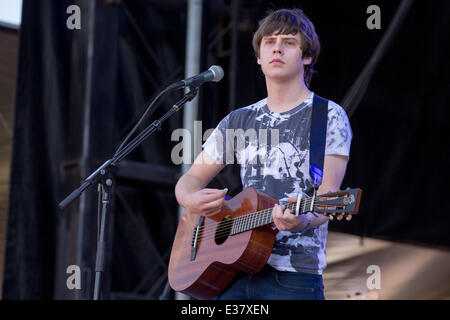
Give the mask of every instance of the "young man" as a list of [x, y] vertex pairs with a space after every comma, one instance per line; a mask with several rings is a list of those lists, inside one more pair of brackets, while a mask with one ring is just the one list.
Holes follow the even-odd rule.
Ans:
[[[193, 213], [201, 215], [213, 215], [221, 210], [227, 190], [204, 188], [225, 166], [235, 155], [241, 167], [241, 180], [244, 188], [252, 187], [278, 199], [281, 205], [274, 205], [272, 213], [275, 226], [279, 231], [270, 257], [265, 268], [255, 275], [240, 274], [217, 299], [324, 299], [322, 273], [326, 265], [325, 249], [328, 223], [328, 217], [311, 214], [296, 216], [282, 204], [295, 201], [300, 193], [311, 193], [313, 185], [309, 172], [309, 136], [313, 95], [308, 86], [320, 49], [320, 44], [313, 25], [300, 9], [283, 9], [271, 13], [261, 21], [253, 39], [253, 45], [257, 60], [265, 76], [268, 96], [255, 104], [234, 110], [223, 119], [205, 143], [201, 152], [188, 172], [180, 178], [175, 189], [178, 202]], [[339, 190], [345, 173], [349, 155], [352, 132], [345, 111], [331, 100], [328, 105], [328, 117], [323, 179], [317, 194]], [[244, 132], [249, 129], [262, 130], [276, 134], [268, 141], [259, 136], [250, 141], [239, 135], [230, 136], [229, 132]]]

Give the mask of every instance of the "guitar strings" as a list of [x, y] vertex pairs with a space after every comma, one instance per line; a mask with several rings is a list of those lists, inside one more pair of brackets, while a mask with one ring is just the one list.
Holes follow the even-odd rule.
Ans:
[[[250, 226], [255, 223], [260, 223], [260, 222], [269, 218], [269, 222], [262, 224], [261, 226], [269, 224], [273, 222], [271, 213], [273, 208], [266, 209], [249, 214], [237, 217], [237, 218], [210, 226], [205, 226], [199, 227], [198, 232], [201, 239], [207, 240], [211, 239], [215, 237], [220, 237], [232, 233], [232, 227], [234, 223], [239, 223], [238, 228], [242, 226], [244, 230], [234, 233], [235, 234], [240, 233], [254, 228], [255, 226], [249, 229], [246, 229]], [[300, 201], [300, 206], [310, 206], [312, 202], [312, 198], [307, 198]], [[295, 211], [296, 203], [290, 203], [286, 205], [287, 208]], [[210, 237], [211, 234], [214, 237]]]
[[[241, 230], [237, 232], [230, 232], [232, 231], [231, 229], [223, 228], [222, 225], [218, 225], [220, 226], [216, 228], [214, 227], [217, 231], [218, 232], [208, 232], [204, 234], [201, 234], [197, 242], [201, 242], [199, 241], [204, 240], [206, 241], [211, 240], [215, 238], [225, 237], [226, 236], [230, 236], [245, 232], [250, 230], [254, 228]], [[270, 222], [266, 224], [263, 225], [266, 225], [270, 223]], [[263, 226], [262, 224], [261, 226], [257, 226], [259, 227]]]
[[[269, 208], [264, 210], [241, 216], [223, 223], [222, 224], [218, 223], [214, 225], [203, 227], [203, 226], [199, 228], [199, 233], [200, 237], [198, 241], [202, 239], [206, 241], [212, 239], [216, 237], [222, 237], [222, 236], [238, 234], [252, 229], [258, 227], [270, 224], [274, 220], [268, 220], [270, 221], [259, 226], [253, 226], [249, 228], [254, 222], [259, 223], [263, 220], [272, 218], [271, 212], [273, 208]], [[234, 223], [240, 223], [238, 228], [242, 225], [244, 226], [243, 230], [236, 231], [235, 229], [233, 234], [232, 229]], [[312, 198], [306, 198], [304, 203], [299, 205], [311, 205]], [[296, 204], [290, 203], [285, 206], [290, 209], [295, 211]], [[236, 221], [240, 218], [244, 218], [244, 220]]]
[[[240, 223], [243, 227], [248, 227], [251, 222], [260, 221], [264, 219], [271, 218], [271, 212], [272, 208], [241, 216], [236, 218], [225, 222], [221, 224], [219, 223], [211, 226], [201, 227], [199, 229], [199, 233], [201, 238], [207, 240], [211, 239], [215, 237], [220, 237], [227, 234], [231, 234], [232, 225], [235, 223]], [[245, 228], [242, 231], [236, 232], [239, 233], [247, 231]], [[241, 218], [239, 221], [235, 219]], [[268, 224], [273, 221], [271, 221], [266, 224]], [[211, 235], [213, 237], [207, 237]], [[243, 219], [240, 217], [245, 217]], [[257, 219], [254, 218], [257, 217]]]
[[[222, 228], [226, 228], [233, 224], [238, 223], [242, 226], [247, 227], [253, 223], [258, 222], [262, 220], [273, 216], [266, 216], [266, 214], [271, 213], [273, 208], [269, 208], [261, 211], [253, 212], [253, 213], [237, 217], [228, 221], [214, 225], [206, 226], [199, 227], [199, 232], [202, 232], [204, 234], [208, 234], [208, 231], [212, 231], [215, 233], [218, 224]], [[312, 198], [307, 198], [301, 201], [300, 206], [310, 206], [311, 204]], [[288, 209], [295, 211], [296, 204], [291, 203], [286, 205]], [[265, 224], [273, 222], [271, 221]], [[246, 231], [248, 230], [243, 230]]]
[[[263, 215], [269, 213], [271, 213], [273, 208], [270, 208], [244, 215], [234, 218], [222, 223], [221, 226], [227, 226], [231, 224], [235, 223], [238, 218], [240, 220], [237, 222], [244, 223], [248, 223], [256, 221], [255, 217], [256, 218], [260, 218], [262, 214]], [[199, 231], [204, 232], [210, 229], [216, 229], [216, 225], [212, 225], [214, 226], [207, 226], [205, 227], [203, 226], [199, 228]], [[287, 207], [288, 208], [295, 211], [295, 205], [297, 204], [288, 204]], [[311, 201], [310, 200], [309, 207], [311, 203]], [[300, 205], [305, 205], [306, 207], [306, 204], [302, 204]], [[305, 201], [309, 199], [308, 197]]]
[[[261, 211], [259, 211], [244, 215], [237, 217], [233, 220], [229, 220], [232, 222], [238, 220], [236, 219], [240, 219], [240, 222], [248, 223], [253, 222], [255, 217], [260, 216], [260, 214], [271, 213], [273, 209], [273, 206], [272, 208], [268, 208]], [[299, 205], [300, 209], [301, 207], [306, 208], [306, 207], [310, 208], [312, 203], [312, 198], [304, 198], [306, 199], [302, 199]], [[296, 203], [290, 203], [286, 204], [286, 209], [290, 209], [294, 211], [295, 212], [296, 207]]]

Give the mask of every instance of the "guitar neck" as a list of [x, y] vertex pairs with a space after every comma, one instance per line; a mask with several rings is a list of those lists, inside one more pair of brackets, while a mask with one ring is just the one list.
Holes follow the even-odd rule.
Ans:
[[[231, 235], [236, 234], [247, 231], [266, 225], [273, 223], [272, 208], [267, 209], [240, 216], [234, 219], [233, 224], [231, 231]], [[315, 200], [314, 198], [305, 198], [300, 201], [299, 208], [299, 214], [302, 214], [313, 211], [314, 204]], [[292, 210], [295, 214], [297, 205], [296, 203], [290, 203], [286, 204], [286, 208]]]

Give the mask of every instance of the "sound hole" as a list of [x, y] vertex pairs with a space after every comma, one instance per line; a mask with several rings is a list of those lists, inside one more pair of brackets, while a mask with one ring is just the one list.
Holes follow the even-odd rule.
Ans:
[[225, 216], [219, 224], [216, 230], [215, 237], [215, 241], [217, 245], [220, 245], [224, 243], [230, 235], [232, 226], [232, 220], [231, 216]]

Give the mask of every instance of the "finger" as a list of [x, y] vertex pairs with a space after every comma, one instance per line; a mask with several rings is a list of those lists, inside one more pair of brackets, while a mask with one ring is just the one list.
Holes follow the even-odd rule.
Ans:
[[205, 212], [204, 215], [205, 216], [207, 217], [212, 216], [221, 212], [221, 211], [220, 207], [219, 209], [212, 209]]
[[272, 210], [272, 218], [275, 225], [278, 229], [280, 229], [279, 226], [278, 216], [279, 216], [278, 210], [278, 206], [279, 205], [275, 204]]
[[227, 188], [221, 189], [209, 188], [205, 188], [201, 190], [205, 194], [217, 194], [225, 193], [229, 190]]
[[275, 206], [273, 209], [273, 219], [274, 223], [278, 230], [285, 230], [285, 224], [283, 220], [283, 213], [282, 206], [276, 205]]
[[297, 198], [299, 197], [291, 197], [287, 199], [288, 202], [293, 203], [297, 202]]
[[277, 219], [282, 217], [283, 216], [284, 206], [281, 206], [276, 204], [273, 209], [273, 215], [274, 219], [277, 218]]
[[272, 209], [272, 214], [273, 216], [277, 214], [276, 213], [279, 209], [279, 205], [278, 204], [274, 204], [274, 207]]
[[275, 219], [280, 226], [281, 230], [289, 229], [289, 226], [294, 222], [296, 218], [294, 214], [292, 214], [292, 210], [288, 209], [284, 209], [286, 210], [282, 210], [282, 213], [277, 215], [274, 219], [275, 222]]
[[202, 204], [212, 202], [221, 199], [223, 199], [225, 195], [225, 193], [212, 193], [214, 194], [203, 195], [200, 200], [199, 202]]
[[205, 216], [209, 216], [214, 215], [222, 211], [223, 204], [219, 203], [212, 203], [207, 205], [209, 206], [207, 207], [202, 207], [202, 211]]
[[202, 208], [203, 210], [216, 209], [220, 209], [222, 208], [224, 199], [222, 198], [219, 199], [214, 201], [212, 201], [203, 205]]

